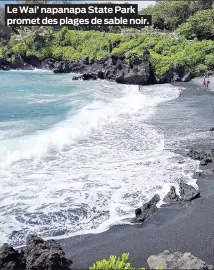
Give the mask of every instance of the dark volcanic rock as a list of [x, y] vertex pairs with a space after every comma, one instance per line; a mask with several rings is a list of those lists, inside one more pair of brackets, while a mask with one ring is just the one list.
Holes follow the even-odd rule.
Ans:
[[22, 270], [26, 269], [25, 267], [24, 256], [23, 252], [19, 252], [15, 250], [10, 246], [8, 244], [4, 244], [0, 249], [0, 269], [3, 270]]
[[207, 164], [212, 162], [213, 161], [212, 158], [212, 153], [208, 152], [198, 151], [194, 150], [190, 150], [187, 155], [192, 158], [192, 159], [201, 161], [200, 164], [201, 165], [207, 165]]
[[157, 255], [153, 255], [149, 257], [147, 261], [150, 268], [151, 269], [180, 269], [209, 270], [214, 269], [214, 266], [210, 265], [209, 265], [200, 259], [196, 257], [190, 253], [184, 252], [186, 253], [177, 252], [171, 253], [168, 251], [164, 251], [164, 252]]
[[208, 130], [210, 131], [214, 131], [214, 127], [213, 127]]
[[89, 57], [84, 57], [86, 58], [82, 58], [81, 61], [84, 65], [89, 65]]
[[200, 197], [200, 193], [199, 190], [197, 190], [192, 186], [182, 182], [179, 184], [180, 192], [180, 196], [182, 201], [190, 201], [192, 200]]
[[5, 70], [6, 71], [11, 69], [11, 63], [6, 60], [2, 58], [0, 58], [0, 70]]
[[70, 65], [70, 62], [68, 61], [59, 61], [61, 62], [56, 62], [54, 66], [53, 71], [55, 73], [70, 73], [72, 69]]
[[16, 54], [15, 59], [13, 63], [11, 63], [11, 67], [12, 69], [25, 70], [33, 70], [34, 68], [33, 66], [25, 62], [22, 56], [18, 55], [17, 56]]
[[213, 176], [214, 174], [214, 169], [208, 169], [204, 170], [202, 172], [198, 172], [198, 176]]
[[72, 80], [82, 80], [83, 78], [83, 76], [81, 75], [76, 75], [78, 76], [74, 76], [73, 75]]
[[33, 236], [28, 236], [27, 241], [27, 245], [25, 250], [26, 268], [28, 270], [59, 270], [61, 269], [66, 270], [70, 269], [69, 266], [73, 263], [65, 258], [65, 254], [61, 247], [60, 246], [55, 240], [51, 240], [45, 241], [42, 239], [36, 236], [31, 235]]
[[116, 82], [123, 84], [129, 84], [146, 85], [155, 83], [156, 81], [152, 68], [150, 61], [150, 55], [149, 51], [145, 51], [142, 57], [139, 57], [135, 55], [131, 58], [129, 60], [129, 65], [127, 66], [126, 67], [124, 62], [124, 68], [117, 73], [116, 74]]
[[191, 81], [191, 80], [193, 77], [193, 75], [189, 72], [185, 74], [182, 78], [182, 82], [187, 82]]
[[53, 71], [55, 73], [78, 73], [83, 74], [83, 80], [107, 79], [108, 80], [123, 84], [146, 85], [160, 83], [169, 83], [173, 81], [189, 81], [191, 78], [191, 74], [185, 72], [185, 68], [181, 66], [176, 68], [172, 67], [168, 72], [160, 76], [154, 73], [151, 63], [149, 50], [145, 50], [140, 57], [133, 52], [127, 59], [123, 53], [118, 53], [107, 56], [101, 59], [90, 59], [87, 57], [78, 60], [70, 61], [66, 60], [60, 61], [48, 60], [40, 61], [35, 55], [25, 56], [17, 55], [13, 63], [0, 59], [0, 70], [20, 69], [27, 70], [31, 70], [35, 68], [39, 68]]
[[163, 84], [163, 83], [180, 82], [187, 82], [191, 80], [193, 78], [191, 73], [190, 72], [186, 73], [185, 71], [185, 67], [181, 66], [180, 66], [175, 69], [174, 67], [171, 67], [169, 71], [162, 75], [158, 75], [156, 74], [155, 76], [157, 83]]
[[52, 59], [47, 59], [41, 62], [41, 68], [44, 70], [53, 70], [54, 69], [55, 61]]
[[33, 55], [28, 55], [30, 56], [25, 56], [23, 57], [23, 61], [29, 65], [30, 65], [36, 68], [41, 68], [41, 62], [37, 57]]
[[170, 189], [170, 190], [164, 198], [163, 200], [165, 203], [169, 203], [178, 202], [180, 199], [178, 195], [176, 194], [176, 190], [174, 186], [173, 185]]
[[98, 78], [98, 74], [96, 73], [84, 73], [82, 76], [83, 80], [97, 80]]
[[156, 205], [160, 200], [160, 196], [156, 194], [149, 202], [144, 204], [142, 207], [135, 210], [135, 214], [138, 221], [143, 222], [150, 218], [158, 209]]
[[75, 76], [73, 76], [72, 80], [97, 80], [98, 78], [100, 79], [104, 79], [104, 75], [101, 71], [97, 73], [85, 73], [81, 75]]
[[35, 56], [31, 55], [32, 56], [26, 56], [16, 55], [13, 62], [9, 62], [4, 59], [0, 58], [0, 70], [8, 70], [12, 69], [25, 70], [32, 70], [35, 68], [41, 68], [41, 63], [39, 59]]

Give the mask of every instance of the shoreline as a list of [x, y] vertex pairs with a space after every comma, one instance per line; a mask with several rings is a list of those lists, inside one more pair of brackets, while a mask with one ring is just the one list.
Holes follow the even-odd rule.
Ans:
[[70, 61], [67, 60], [59, 61], [52, 59], [39, 60], [35, 55], [24, 56], [19, 54], [13, 62], [10, 62], [0, 57], [0, 70], [6, 71], [13, 70], [29, 70], [38, 69], [51, 70], [54, 74], [71, 73], [81, 74], [74, 77], [71, 80], [95, 80], [99, 79], [103, 80], [114, 81], [120, 84], [131, 85], [137, 85], [142, 86], [146, 85], [170, 83], [175, 82], [188, 82], [194, 77], [191, 72], [186, 70], [185, 66], [180, 66], [175, 68], [171, 67], [168, 71], [162, 74], [155, 73], [155, 69], [152, 65], [149, 51], [145, 50], [140, 57], [139, 55], [133, 54], [127, 58], [124, 53], [119, 53], [111, 54], [100, 59], [90, 59], [87, 57], [76, 60]]
[[[102, 233], [86, 234], [69, 237], [62, 239], [56, 239], [61, 245], [65, 252], [68, 259], [72, 259], [73, 263], [72, 268], [81, 269], [87, 268], [100, 259], [107, 258], [111, 255], [120, 255], [125, 252], [130, 252], [130, 261], [136, 267], [147, 267], [146, 262], [149, 256], [156, 253], [160, 253], [167, 249], [174, 252], [175, 251], [189, 252], [210, 264], [214, 264], [214, 260], [211, 255], [214, 250], [214, 246], [211, 241], [206, 236], [206, 230], [200, 231], [201, 228], [206, 228], [206, 222], [207, 224], [210, 237], [214, 231], [212, 224], [214, 221], [214, 215], [211, 210], [214, 202], [214, 185], [213, 176], [202, 176], [198, 176], [197, 184], [201, 193], [201, 197], [191, 202], [171, 204], [164, 204], [154, 216], [144, 223], [140, 224], [122, 225], [114, 225], [108, 230]], [[187, 84], [181, 83], [177, 83], [173, 86], [183, 86], [186, 88], [180, 97], [172, 101], [166, 101], [157, 106], [163, 109], [166, 105], [172, 107], [173, 102], [182, 108], [186, 100], [194, 98], [197, 102], [198, 95], [206, 101], [208, 97], [210, 104], [214, 98], [213, 92], [214, 88], [209, 89], [210, 91], [202, 91], [201, 82], [201, 78], [197, 78]], [[152, 123], [157, 127], [162, 126], [162, 115], [153, 122], [154, 118], [148, 121]], [[196, 149], [210, 149], [210, 146], [205, 143], [206, 148], [198, 143]], [[178, 152], [182, 155], [188, 147], [173, 149]], [[201, 109], [206, 111], [206, 107], [196, 108], [195, 103], [191, 110], [193, 112]], [[214, 169], [214, 165], [210, 164], [202, 169]], [[205, 243], [201, 246], [196, 245], [202, 240], [199, 239], [205, 239]], [[214, 82], [214, 77], [211, 77], [211, 88]], [[205, 244], [211, 249], [208, 253]], [[205, 126], [213, 127], [210, 124], [205, 123]], [[190, 150], [194, 144], [189, 144]], [[200, 89], [195, 91], [195, 87]]]
[[[178, 251], [183, 252], [190, 252], [194, 255], [210, 264], [214, 264], [214, 258], [212, 255], [214, 251], [214, 245], [211, 237], [214, 233], [214, 214], [211, 207], [214, 203], [214, 176], [199, 176], [194, 173], [197, 178], [197, 184], [201, 193], [201, 197], [190, 202], [182, 203], [168, 204], [162, 205], [158, 212], [147, 221], [141, 224], [121, 225], [112, 226], [109, 230], [102, 233], [94, 234], [86, 234], [72, 237], [65, 239], [58, 240], [65, 252], [67, 257], [73, 260], [73, 268], [83, 269], [89, 267], [96, 261], [105, 258], [107, 259], [110, 255], [120, 255], [125, 252], [130, 252], [130, 262], [136, 267], [148, 267], [147, 262], [148, 257], [153, 254], [157, 254], [167, 250], [174, 252]], [[190, 84], [194, 87], [201, 87], [200, 82], [200, 78], [196, 78]], [[214, 169], [214, 164], [210, 164], [199, 169]], [[200, 149], [210, 149], [210, 146], [204, 147], [204, 145], [196, 145]], [[211, 88], [211, 92], [207, 91], [201, 94], [206, 95], [213, 94]], [[180, 152], [184, 154], [186, 149], [180, 149]], [[212, 76], [211, 85], [213, 85], [214, 79]], [[188, 85], [185, 91], [189, 92]], [[181, 97], [185, 99], [186, 93]]]
[[[214, 188], [214, 181], [201, 178], [197, 182], [199, 186], [202, 196], [192, 202], [181, 204], [168, 205], [162, 208], [149, 220], [145, 224], [133, 225], [120, 225], [111, 227], [110, 230], [100, 234], [92, 235], [85, 235], [70, 238], [59, 241], [68, 258], [73, 260], [73, 268], [80, 269], [85, 269], [92, 265], [95, 261], [105, 258], [107, 259], [110, 255], [120, 255], [125, 252], [130, 252], [130, 262], [136, 267], [148, 267], [147, 260], [149, 256], [163, 252], [165, 250], [172, 252], [190, 252], [207, 263], [214, 264], [213, 252], [214, 246], [210, 237], [214, 230], [212, 224], [207, 224], [208, 220], [214, 222], [214, 216], [211, 211], [214, 198], [214, 191], [210, 190]], [[205, 213], [201, 210], [207, 209]], [[204, 242], [200, 242], [203, 238]], [[209, 180], [213, 182], [208, 183]]]

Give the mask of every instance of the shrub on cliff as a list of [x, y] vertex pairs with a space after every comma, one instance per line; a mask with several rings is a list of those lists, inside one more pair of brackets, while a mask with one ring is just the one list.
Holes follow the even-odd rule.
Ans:
[[200, 75], [206, 67], [213, 70], [214, 41], [208, 40], [199, 41], [196, 39], [191, 41], [182, 36], [178, 37], [170, 37], [160, 34], [120, 34], [104, 33], [93, 31], [88, 31], [82, 32], [68, 29], [65, 27], [55, 35], [51, 43], [49, 39], [44, 39], [44, 45], [40, 47], [32, 46], [32, 42], [29, 37], [26, 37], [24, 41], [16, 37], [12, 37], [8, 45], [0, 48], [0, 56], [6, 59], [10, 58], [14, 55], [34, 55], [42, 60], [50, 58], [57, 60], [76, 60], [84, 57], [95, 58], [101, 58], [114, 53], [123, 53], [128, 57], [129, 55], [134, 53], [141, 57], [145, 50], [149, 50], [151, 57], [151, 63], [156, 74], [161, 76], [171, 70], [171, 68], [184, 67], [187, 72], [191, 72], [192, 75]]

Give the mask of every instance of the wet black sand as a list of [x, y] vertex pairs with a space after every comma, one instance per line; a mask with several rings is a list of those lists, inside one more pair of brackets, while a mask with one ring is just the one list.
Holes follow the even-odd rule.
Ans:
[[[185, 204], [178, 204], [162, 207], [157, 214], [152, 217], [148, 222], [142, 225], [135, 225], [117, 226], [113, 227], [108, 231], [100, 234], [76, 236], [68, 239], [60, 240], [60, 242], [65, 251], [67, 256], [74, 261], [72, 268], [77, 269], [86, 269], [96, 261], [103, 258], [107, 258], [111, 255], [120, 255], [124, 252], [130, 252], [130, 261], [137, 267], [143, 267], [147, 266], [147, 258], [153, 254], [163, 252], [164, 250], [190, 252], [196, 256], [210, 264], [214, 264], [214, 176], [198, 177], [198, 184], [201, 194], [201, 198]], [[160, 105], [155, 115], [148, 122], [155, 125], [165, 135], [167, 147], [183, 154], [189, 149], [193, 148], [211, 150], [214, 145], [214, 132], [210, 132], [209, 128], [214, 126], [214, 91], [214, 80], [212, 77], [209, 91], [200, 86], [202, 79], [196, 79], [189, 83], [180, 85], [187, 88], [178, 99]]]

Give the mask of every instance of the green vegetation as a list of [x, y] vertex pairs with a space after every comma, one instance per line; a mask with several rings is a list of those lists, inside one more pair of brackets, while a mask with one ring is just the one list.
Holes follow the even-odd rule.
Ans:
[[144, 14], [152, 15], [153, 19], [153, 24], [154, 28], [157, 28], [162, 30], [166, 29], [167, 30], [172, 31], [176, 30], [177, 27], [186, 21], [189, 17], [193, 15], [197, 12], [201, 10], [203, 10], [212, 9], [212, 5], [214, 2], [213, 0], [199, 0], [195, 1], [187, 0], [176, 0], [172, 1], [157, 1], [156, 5], [152, 6], [149, 7], [140, 11], [140, 14], [146, 15]]
[[193, 16], [190, 16], [187, 21], [187, 22], [183, 24], [178, 28], [178, 32], [186, 38], [189, 39], [194, 39], [196, 36], [199, 40], [208, 39], [214, 39], [214, 10], [212, 9], [210, 10], [206, 10], [200, 11]]
[[[57, 30], [49, 27], [22, 27], [15, 29], [9, 29], [4, 27], [0, 11], [0, 57], [11, 60], [15, 60], [16, 55], [34, 55], [43, 60], [48, 58], [52, 58], [56, 60], [74, 60], [89, 56], [89, 58], [101, 58], [114, 53], [124, 53], [127, 57], [134, 53], [141, 56], [146, 49], [150, 51], [152, 65], [157, 75], [163, 75], [172, 68], [183, 68], [194, 75], [199, 75], [205, 71], [214, 69], [214, 11], [211, 7], [214, 0], [201, 1], [203, 0], [193, 1], [188, 0], [182, 1], [157, 1], [157, 4], [141, 11], [142, 14], [152, 14], [153, 18], [154, 26], [153, 30], [149, 32], [145, 31], [138, 33], [125, 33], [127, 34], [109, 32], [70, 30], [66, 27]], [[155, 27], [166, 30], [175, 31], [174, 35], [156, 31]], [[24, 0], [27, 1], [38, 1], [36, 0]], [[47, 0], [37, 0], [41, 2]]]
[[144, 50], [149, 49], [151, 56], [151, 62], [157, 74], [162, 75], [171, 69], [171, 67], [175, 68], [183, 66], [194, 75], [198, 75], [205, 70], [213, 69], [214, 64], [214, 41], [208, 40], [199, 41], [196, 39], [191, 41], [182, 36], [171, 38], [158, 33], [150, 34], [125, 34], [104, 33], [96, 31], [82, 31], [68, 30], [65, 26], [55, 34], [52, 29], [43, 27], [31, 32], [22, 34], [25, 38], [21, 38], [20, 34], [12, 36], [7, 45], [0, 47], [0, 57], [7, 58], [17, 54], [26, 55], [35, 55], [41, 59], [51, 58], [59, 60], [73, 60], [88, 56], [91, 58], [101, 58], [113, 53], [123, 53], [127, 56], [133, 53], [141, 56]]
[[[116, 256], [110, 256], [109, 260], [104, 259], [100, 261], [97, 261], [93, 266], [88, 269], [91, 270], [126, 270], [136, 270], [135, 268], [131, 266], [131, 264], [127, 262], [129, 255], [129, 253], [123, 253], [120, 259], [120, 257], [117, 258]], [[144, 269], [143, 267], [142, 270]]]

